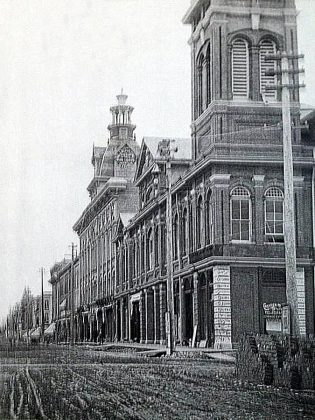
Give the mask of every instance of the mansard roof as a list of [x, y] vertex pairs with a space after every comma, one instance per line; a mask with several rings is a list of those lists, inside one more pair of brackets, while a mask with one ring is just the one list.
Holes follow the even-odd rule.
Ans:
[[93, 144], [92, 160], [92, 164], [94, 164], [95, 159], [99, 159], [102, 158], [106, 149], [106, 147], [104, 146], [94, 146]]

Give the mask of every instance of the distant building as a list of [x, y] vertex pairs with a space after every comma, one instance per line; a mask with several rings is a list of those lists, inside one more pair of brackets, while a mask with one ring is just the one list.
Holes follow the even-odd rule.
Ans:
[[74, 267], [78, 267], [78, 257], [73, 261], [66, 259], [54, 264], [50, 271], [51, 276], [49, 281], [52, 286], [52, 308], [51, 312], [52, 320], [55, 324], [55, 328], [58, 341], [65, 342], [70, 341], [71, 325], [71, 314], [74, 309], [74, 300], [72, 301], [73, 294], [71, 292], [75, 286], [72, 282], [72, 275]]

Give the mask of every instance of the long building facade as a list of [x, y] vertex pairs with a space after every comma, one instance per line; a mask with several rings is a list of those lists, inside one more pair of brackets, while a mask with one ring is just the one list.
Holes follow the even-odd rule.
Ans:
[[[284, 238], [284, 209], [282, 123], [281, 92], [267, 87], [279, 83], [278, 76], [270, 76], [267, 70], [275, 70], [277, 64], [264, 58], [279, 51], [298, 54], [295, 0], [194, 0], [184, 18], [184, 23], [191, 25], [192, 107], [191, 139], [178, 139], [145, 137], [139, 149], [133, 135], [134, 127], [130, 121], [131, 107], [126, 106], [126, 95], [118, 95], [118, 105], [112, 108], [113, 120], [109, 127], [110, 139], [107, 147], [93, 148], [94, 177], [88, 188], [92, 201], [73, 227], [80, 237], [80, 245], [77, 306], [73, 310], [77, 340], [112, 340], [148, 343], [166, 343], [167, 286], [166, 247], [167, 230], [166, 205], [168, 180], [171, 186], [173, 261], [174, 326], [176, 342], [189, 345], [193, 340], [209, 347], [231, 348], [244, 331], [264, 333], [266, 329], [266, 305], [287, 303]], [[315, 146], [313, 124], [301, 128], [301, 113], [298, 89], [292, 89], [291, 99], [297, 268], [296, 278], [298, 295], [299, 326], [302, 334], [314, 333], [314, 227], [315, 178], [313, 150]], [[297, 59], [290, 64], [297, 70]], [[171, 165], [168, 179], [166, 165]]]
[[134, 132], [135, 128], [131, 121], [132, 107], [126, 104], [127, 96], [122, 93], [117, 96], [118, 104], [111, 108], [112, 121], [108, 128], [110, 135], [107, 147], [93, 147], [92, 163], [94, 168], [94, 176], [88, 187], [91, 199], [90, 203], [74, 226], [74, 230], [78, 233], [80, 240], [79, 275], [79, 291], [80, 305], [76, 310], [75, 320], [78, 331], [78, 339], [95, 341], [99, 339], [115, 340], [116, 336], [117, 307], [115, 302], [116, 268], [116, 255], [113, 240], [119, 219], [126, 223], [132, 218], [138, 207], [137, 192], [133, 182], [139, 151]]
[[[286, 280], [284, 242], [284, 210], [282, 123], [281, 97], [276, 89], [268, 89], [266, 85], [278, 83], [277, 77], [266, 74], [268, 70], [276, 70], [276, 64], [265, 60], [266, 55], [282, 51], [297, 53], [296, 12], [294, 1], [258, 1], [202, 0], [193, 2], [183, 21], [192, 26], [191, 45], [192, 80], [192, 159], [190, 167], [172, 171], [172, 209], [175, 334], [177, 342], [189, 344], [195, 335], [197, 341], [218, 348], [231, 348], [244, 331], [266, 332], [265, 305], [286, 303]], [[167, 139], [160, 139], [155, 146], [144, 138], [134, 184], [138, 186], [141, 209], [117, 240], [119, 254], [127, 248], [132, 256], [119, 279], [117, 290], [122, 310], [118, 327], [118, 338], [150, 343], [165, 342], [166, 281], [165, 260], [165, 189], [159, 187], [165, 174], [166, 161], [158, 153]], [[314, 260], [312, 235], [314, 188], [313, 169], [314, 164], [313, 151], [314, 142], [309, 135], [301, 137], [299, 91], [293, 88], [291, 96], [292, 131], [294, 163], [294, 189], [297, 265], [296, 279], [298, 294], [299, 327], [302, 334], [314, 333]], [[148, 164], [148, 149], [153, 154], [152, 165]], [[298, 63], [293, 59], [292, 65], [296, 70]], [[184, 142], [179, 142], [179, 151]], [[171, 162], [176, 164], [177, 156]]]

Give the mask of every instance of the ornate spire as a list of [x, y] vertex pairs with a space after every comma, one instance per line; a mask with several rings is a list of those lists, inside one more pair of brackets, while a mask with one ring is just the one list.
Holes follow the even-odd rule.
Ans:
[[118, 105], [125, 105], [128, 97], [128, 95], [124, 94], [123, 93], [123, 89], [122, 87], [120, 95], [118, 95], [116, 96], [118, 101]]
[[128, 95], [124, 94], [123, 89], [121, 89], [121, 93], [116, 96], [118, 103], [117, 105], [111, 107], [110, 110], [112, 114], [112, 123], [108, 127], [110, 134], [110, 139], [116, 140], [120, 139], [124, 140], [128, 138], [133, 140], [133, 134], [135, 127], [131, 121], [131, 115], [134, 108], [126, 103], [127, 101]]

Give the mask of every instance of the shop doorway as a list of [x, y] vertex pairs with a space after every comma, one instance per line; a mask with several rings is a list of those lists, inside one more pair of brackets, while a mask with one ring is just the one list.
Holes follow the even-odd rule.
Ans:
[[132, 341], [136, 342], [140, 342], [140, 316], [139, 301], [134, 301], [133, 303], [132, 301], [131, 314], [131, 337]]

